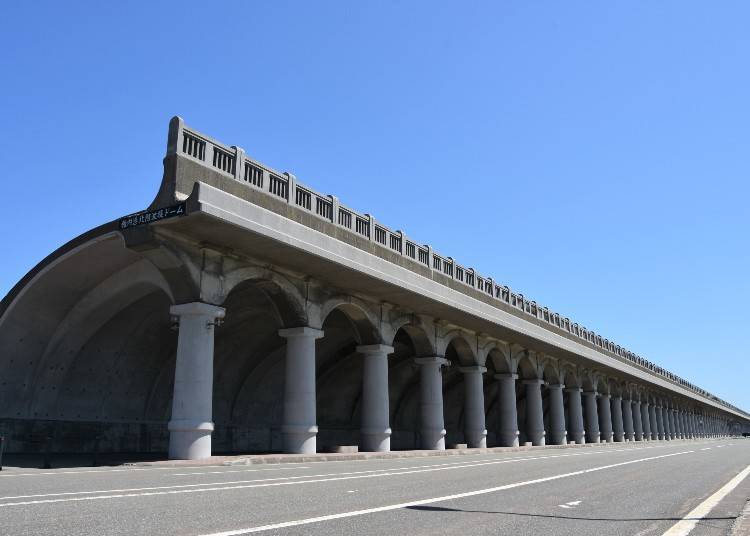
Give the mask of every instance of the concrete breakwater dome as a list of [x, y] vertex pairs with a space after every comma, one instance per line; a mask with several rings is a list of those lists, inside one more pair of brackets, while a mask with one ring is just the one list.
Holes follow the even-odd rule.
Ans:
[[749, 414], [493, 280], [341, 203], [336, 197], [318, 193], [298, 182], [293, 174], [278, 172], [189, 127], [177, 116], [170, 123], [163, 181], [149, 209], [102, 225], [65, 244], [30, 271], [0, 303], [0, 427], [6, 438], [6, 452], [73, 452], [168, 453], [171, 458], [196, 459], [219, 453], [281, 452], [308, 453], [357, 444], [360, 450], [439, 449], [464, 442], [470, 448], [595, 442], [669, 440], [736, 434], [750, 429]]

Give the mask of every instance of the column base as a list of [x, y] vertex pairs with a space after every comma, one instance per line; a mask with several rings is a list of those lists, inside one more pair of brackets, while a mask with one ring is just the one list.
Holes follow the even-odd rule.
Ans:
[[214, 422], [207, 422], [183, 420], [173, 420], [168, 423], [168, 429], [170, 433], [168, 455], [168, 459], [185, 460], [198, 460], [208, 458], [212, 455], [211, 435], [214, 429]]
[[285, 425], [281, 427], [283, 443], [283, 448], [285, 453], [296, 454], [315, 454], [317, 450], [316, 438], [318, 430], [318, 426], [303, 426]]
[[465, 437], [467, 444], [468, 448], [486, 448], [487, 444], [486, 438], [487, 434], [486, 428], [481, 430], [469, 430], [465, 431]]
[[496, 438], [497, 438], [498, 446], [505, 447], [519, 447], [519, 439], [520, 431], [508, 431], [502, 432], [502, 431], [497, 433]]
[[390, 438], [392, 431], [390, 427], [385, 429], [363, 429], [360, 433], [361, 437], [362, 451], [369, 452], [390, 452]]
[[421, 448], [425, 450], [445, 450], [445, 441], [446, 429], [435, 430], [437, 429], [424, 429], [420, 431]]
[[562, 430], [563, 431], [551, 431], [550, 438], [550, 444], [555, 445], [563, 445], [567, 444], [567, 436], [566, 431]]

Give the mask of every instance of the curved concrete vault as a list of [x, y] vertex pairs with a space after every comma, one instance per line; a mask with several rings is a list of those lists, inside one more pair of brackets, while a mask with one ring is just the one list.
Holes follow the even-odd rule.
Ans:
[[215, 453], [266, 452], [310, 452], [354, 444], [365, 450], [441, 448], [464, 443], [474, 447], [576, 442], [666, 440], [735, 433], [748, 429], [747, 413], [483, 276], [340, 204], [334, 196], [322, 196], [298, 183], [293, 175], [279, 173], [245, 157], [243, 149], [223, 145], [188, 128], [176, 117], [171, 124], [162, 186], [149, 210], [108, 223], [77, 238], [47, 257], [10, 291], [0, 306], [0, 417], [10, 452], [65, 451], [167, 452], [174, 458], [199, 458]]

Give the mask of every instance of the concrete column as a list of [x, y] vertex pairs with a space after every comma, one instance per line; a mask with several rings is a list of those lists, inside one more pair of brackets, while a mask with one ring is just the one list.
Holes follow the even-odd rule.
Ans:
[[534, 446], [541, 446], [545, 445], [545, 435], [541, 387], [545, 380], [539, 379], [523, 380], [526, 392], [526, 434]]
[[286, 339], [285, 374], [283, 420], [281, 428], [284, 453], [311, 454], [316, 452], [316, 438], [318, 430], [316, 422], [316, 362], [315, 341], [323, 336], [323, 331], [309, 327], [299, 327], [279, 330], [278, 335]]
[[690, 416], [690, 420], [691, 434], [693, 439], [697, 439], [698, 435], [697, 418], [695, 413], [691, 411]]
[[564, 407], [563, 392], [564, 384], [548, 384], [550, 405], [549, 408], [549, 419], [550, 435], [549, 440], [550, 444], [559, 445], [563, 445], [567, 443], [567, 439]]
[[464, 434], [468, 447], [473, 448], [486, 448], [487, 445], [486, 440], [487, 433], [485, 419], [485, 411], [483, 377], [483, 373], [487, 371], [486, 367], [480, 366], [472, 366], [468, 367], [460, 367], [459, 370], [463, 373], [465, 390], [464, 397], [464, 411], [465, 429]]
[[670, 439], [673, 440], [677, 439], [677, 432], [674, 412], [674, 408], [665, 408], [667, 416], [668, 422], [668, 434]]
[[388, 372], [388, 355], [393, 353], [393, 347], [381, 344], [357, 346], [356, 350], [364, 357], [361, 422], [361, 446], [363, 451], [378, 452], [390, 452], [390, 443], [391, 429], [389, 425], [389, 395]]
[[684, 431], [682, 417], [682, 413], [679, 409], [675, 408], [673, 412], [674, 414], [675, 425], [676, 439], [684, 439]]
[[651, 440], [659, 440], [659, 432], [657, 416], [656, 409], [656, 405], [652, 404], [649, 408], [649, 416], [650, 436]]
[[565, 389], [568, 394], [568, 427], [570, 439], [577, 444], [585, 444], [585, 438], [583, 412], [581, 400], [581, 395], [582, 389], [578, 387]]
[[624, 439], [626, 441], [631, 441], [631, 442], [635, 440], [635, 433], [633, 424], [632, 401], [629, 399], [623, 399], [622, 402], [623, 429]]
[[586, 443], [599, 443], [600, 441], [599, 421], [597, 407], [597, 391], [584, 391], [585, 406]]
[[179, 319], [178, 341], [175, 368], [171, 419], [167, 425], [170, 433], [168, 455], [170, 459], [194, 460], [211, 457], [211, 436], [214, 426], [212, 419], [214, 336], [215, 321], [224, 317], [225, 309], [217, 306], [199, 302], [193, 302], [170, 307], [170, 314]]
[[669, 408], [665, 404], [661, 409], [663, 423], [664, 429], [664, 440], [670, 440], [672, 439], [671, 435], [669, 414], [670, 412]]
[[610, 396], [609, 394], [602, 394], [599, 399], [599, 421], [600, 425], [601, 441], [611, 443], [613, 439], [612, 419], [611, 415]]
[[645, 436], [643, 419], [642, 417], [643, 413], [643, 409], [639, 400], [634, 400], [633, 403], [633, 412], [632, 410], [633, 421], [634, 439], [637, 441], [642, 441], [647, 438]]
[[656, 417], [657, 433], [657, 437], [659, 440], [663, 440], [667, 439], [664, 422], [664, 415], [662, 406], [656, 406]]
[[416, 358], [415, 362], [420, 365], [420, 411], [421, 425], [420, 429], [421, 441], [421, 448], [429, 450], [445, 450], [445, 431], [444, 424], [442, 378], [441, 368], [449, 364], [448, 360], [439, 356], [427, 357]]
[[687, 411], [681, 411], [681, 419], [683, 430], [683, 436], [686, 440], [692, 438], [692, 436], [689, 425], [688, 419], [688, 415]]
[[614, 396], [611, 401], [613, 436], [615, 442], [622, 442], [625, 440], [624, 421], [623, 423], [622, 398], [619, 396]]
[[499, 425], [497, 436], [499, 446], [519, 446], [519, 434], [517, 417], [516, 398], [515, 380], [518, 378], [518, 374], [507, 373], [495, 374], [498, 385], [498, 393]]

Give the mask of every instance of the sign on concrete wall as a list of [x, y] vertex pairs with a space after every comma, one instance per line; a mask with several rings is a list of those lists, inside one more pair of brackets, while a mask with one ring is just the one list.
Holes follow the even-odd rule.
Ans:
[[122, 230], [151, 223], [172, 217], [181, 216], [186, 213], [185, 202], [173, 206], [146, 211], [125, 217], [120, 220], [119, 227]]

